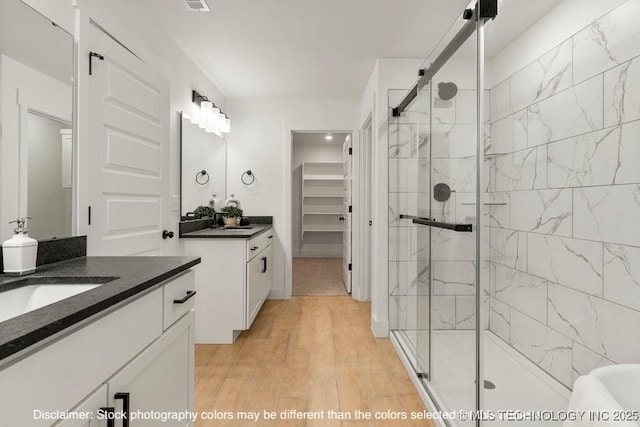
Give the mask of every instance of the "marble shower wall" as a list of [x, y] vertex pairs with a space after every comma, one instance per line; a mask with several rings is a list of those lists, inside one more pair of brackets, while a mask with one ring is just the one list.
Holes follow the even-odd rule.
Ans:
[[[436, 99], [431, 106], [427, 93], [423, 93], [400, 118], [389, 117], [389, 306], [391, 329], [410, 330], [425, 330], [429, 328], [429, 286], [432, 286], [431, 321], [435, 330], [475, 329], [475, 233], [464, 233], [412, 224], [412, 220], [399, 218], [400, 214], [437, 218], [442, 221], [455, 222], [474, 221], [475, 203], [475, 91], [459, 87], [457, 96], [448, 101]], [[440, 202], [431, 199], [431, 187], [438, 182], [447, 183], [453, 191], [448, 201]], [[389, 105], [397, 105], [407, 91], [389, 91]], [[460, 70], [466, 70], [465, 64], [460, 64]]]
[[640, 363], [640, 183], [640, 26], [640, 1], [630, 0], [594, 22], [491, 89], [491, 154], [495, 155], [492, 167], [491, 200], [508, 204], [491, 208], [490, 255], [490, 330], [569, 388], [578, 377], [597, 367], [614, 363]]
[[[418, 104], [414, 103], [401, 117], [395, 118], [389, 115], [389, 149], [388, 153], [389, 163], [389, 307], [390, 330], [427, 330], [429, 326], [429, 231], [427, 227], [415, 225], [410, 219], [400, 219], [401, 214], [416, 216], [425, 216], [428, 208], [428, 187], [429, 172], [428, 158], [419, 158], [419, 152], [424, 153], [426, 148], [418, 144], [428, 144], [428, 139], [419, 137], [418, 130], [425, 127], [419, 123], [424, 122], [425, 114], [419, 114], [417, 110]], [[390, 90], [388, 95], [389, 105], [397, 105], [407, 91], [401, 90]]]

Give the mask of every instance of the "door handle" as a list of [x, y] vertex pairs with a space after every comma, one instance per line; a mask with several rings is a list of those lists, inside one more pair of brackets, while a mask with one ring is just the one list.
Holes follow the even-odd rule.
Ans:
[[172, 238], [174, 237], [174, 233], [173, 231], [163, 230], [162, 234], [162, 238], [166, 240], [168, 238]]
[[196, 295], [196, 291], [187, 291], [185, 296], [183, 298], [179, 299], [174, 299], [173, 302], [175, 304], [183, 304], [188, 300], [194, 296]]
[[115, 427], [115, 408], [113, 407], [101, 407], [100, 410], [101, 411], [106, 415], [107, 423], [107, 427]]
[[120, 392], [114, 394], [114, 400], [123, 400], [123, 410], [124, 414], [123, 419], [123, 427], [129, 427], [130, 411], [130, 393], [126, 392]]
[[263, 257], [261, 258], [262, 264], [262, 268], [261, 273], [266, 273], [267, 271], [267, 257]]

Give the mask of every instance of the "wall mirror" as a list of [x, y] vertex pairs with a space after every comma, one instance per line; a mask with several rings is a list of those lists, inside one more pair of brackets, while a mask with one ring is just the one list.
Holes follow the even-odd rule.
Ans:
[[73, 235], [75, 227], [74, 202], [74, 182], [75, 148], [72, 130], [73, 104], [74, 41], [71, 35], [19, 0], [1, 0], [0, 5], [0, 54], [1, 108], [0, 123], [2, 131], [0, 141], [2, 178], [1, 182], [0, 235], [3, 240], [10, 236], [13, 228], [6, 223], [20, 216], [34, 217], [28, 225], [30, 235], [37, 239], [46, 239]]
[[226, 197], [226, 143], [224, 139], [213, 133], [207, 132], [192, 121], [185, 113], [181, 113], [181, 217], [188, 217], [200, 205], [208, 206], [214, 195], [223, 203]]

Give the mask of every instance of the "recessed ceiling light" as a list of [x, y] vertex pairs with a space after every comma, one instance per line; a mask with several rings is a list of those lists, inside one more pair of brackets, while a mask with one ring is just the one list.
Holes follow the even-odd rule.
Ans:
[[333, 140], [333, 136], [331, 134], [327, 134], [325, 137], [325, 141], [326, 140], [330, 141]]

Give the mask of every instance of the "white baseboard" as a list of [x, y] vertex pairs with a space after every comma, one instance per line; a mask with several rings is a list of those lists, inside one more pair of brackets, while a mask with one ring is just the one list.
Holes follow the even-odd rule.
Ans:
[[372, 315], [371, 322], [371, 329], [375, 338], [389, 337], [389, 321], [378, 321]]
[[269, 294], [268, 299], [290, 299], [285, 296], [285, 290], [283, 289], [272, 289]]

